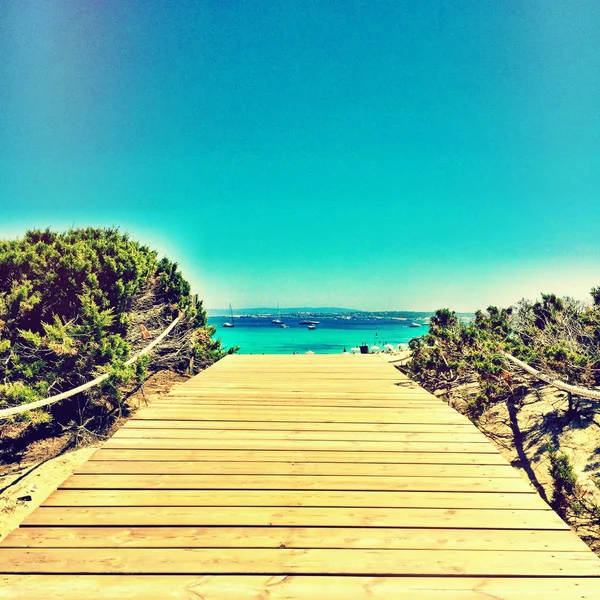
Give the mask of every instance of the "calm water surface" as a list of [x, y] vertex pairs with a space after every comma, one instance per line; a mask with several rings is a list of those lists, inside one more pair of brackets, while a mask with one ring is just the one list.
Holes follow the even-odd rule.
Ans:
[[[320, 322], [314, 330], [309, 330], [306, 325], [299, 324], [303, 317], [282, 317], [281, 320], [289, 327], [284, 329], [271, 322], [274, 317], [242, 317], [234, 318], [235, 328], [222, 328], [224, 322], [232, 320], [228, 317], [210, 317], [208, 323], [217, 327], [216, 337], [221, 338], [225, 347], [240, 346], [239, 352], [245, 354], [280, 354], [303, 353], [310, 351], [317, 353], [340, 353], [365, 343], [371, 346], [376, 345], [383, 348], [384, 344], [392, 344], [396, 350], [399, 344], [407, 344], [411, 338], [426, 334], [429, 328], [425, 325], [417, 328], [410, 327], [412, 319], [402, 320], [367, 318], [313, 317]], [[416, 319], [416, 323], [424, 323], [424, 319]]]

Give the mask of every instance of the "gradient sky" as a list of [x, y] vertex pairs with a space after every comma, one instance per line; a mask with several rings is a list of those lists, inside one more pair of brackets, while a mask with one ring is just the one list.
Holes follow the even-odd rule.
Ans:
[[0, 0], [0, 237], [16, 237], [31, 227], [117, 226], [175, 260], [209, 307], [326, 305], [378, 310], [429, 310], [444, 306], [467, 311], [493, 304], [506, 305], [550, 291], [583, 299], [600, 280], [600, 5], [599, 1], [474, 1], [179, 0]]

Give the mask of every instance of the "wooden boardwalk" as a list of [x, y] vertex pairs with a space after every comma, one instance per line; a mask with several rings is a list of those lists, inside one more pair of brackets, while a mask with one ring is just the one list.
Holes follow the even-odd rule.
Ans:
[[465, 599], [600, 598], [600, 561], [468, 420], [410, 381], [379, 356], [238, 356], [228, 357], [172, 391], [167, 398], [141, 410], [0, 545], [0, 598], [112, 598], [239, 600]]

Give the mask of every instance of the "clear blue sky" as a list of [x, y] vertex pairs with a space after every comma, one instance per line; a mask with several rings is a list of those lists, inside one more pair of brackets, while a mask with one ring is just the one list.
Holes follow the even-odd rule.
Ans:
[[16, 237], [27, 228], [116, 225], [177, 261], [207, 306], [332, 305], [371, 309], [434, 309], [443, 305], [460, 310], [510, 303], [548, 291], [584, 298], [592, 286], [600, 284], [600, 5], [599, 1], [392, 1], [78, 0], [0, 1], [0, 237]]

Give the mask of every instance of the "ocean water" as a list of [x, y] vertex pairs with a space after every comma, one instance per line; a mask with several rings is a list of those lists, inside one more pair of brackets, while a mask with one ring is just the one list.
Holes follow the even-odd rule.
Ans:
[[345, 347], [349, 353], [352, 348], [365, 343], [370, 347], [376, 345], [383, 349], [384, 344], [392, 344], [396, 350], [400, 344], [406, 345], [410, 339], [426, 334], [428, 329], [423, 318], [413, 320], [423, 326], [416, 328], [410, 327], [412, 319], [402, 320], [377, 318], [309, 317], [320, 322], [314, 330], [309, 330], [306, 325], [298, 324], [304, 317], [286, 317], [282, 316], [281, 320], [290, 327], [283, 329], [272, 323], [273, 316], [242, 316], [234, 318], [235, 328], [222, 328], [224, 322], [232, 320], [228, 317], [210, 317], [208, 323], [217, 327], [216, 338], [220, 338], [225, 347], [239, 346], [241, 354], [284, 354], [313, 352], [327, 354], [342, 353]]

